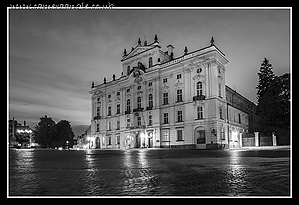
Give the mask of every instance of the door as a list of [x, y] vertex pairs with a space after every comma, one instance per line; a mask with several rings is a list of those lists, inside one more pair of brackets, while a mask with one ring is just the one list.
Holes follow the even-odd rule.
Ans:
[[100, 137], [96, 137], [95, 143], [96, 147], [96, 148], [100, 148]]
[[194, 132], [195, 141], [196, 149], [206, 149], [206, 143], [205, 128], [201, 126], [200, 126], [196, 128]]

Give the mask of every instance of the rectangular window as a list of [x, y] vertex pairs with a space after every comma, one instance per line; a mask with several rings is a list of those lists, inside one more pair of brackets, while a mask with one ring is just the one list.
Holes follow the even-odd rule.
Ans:
[[163, 81], [163, 83], [167, 83], [167, 78], [164, 78]]
[[177, 111], [177, 120], [178, 122], [182, 122], [183, 121], [182, 110], [178, 110], [180, 111]]
[[130, 127], [130, 118], [127, 118], [127, 127]]
[[238, 114], [239, 124], [241, 124], [241, 114], [240, 113]]
[[111, 122], [108, 122], [108, 130], [111, 130]]
[[221, 133], [220, 131], [221, 137], [222, 138], [220, 139], [225, 140], [225, 136], [224, 127], [221, 127]]
[[127, 99], [127, 112], [130, 112], [130, 99]]
[[181, 79], [181, 74], [177, 74], [177, 79]]
[[203, 119], [203, 108], [204, 107], [201, 106], [197, 107], [197, 119]]
[[120, 128], [120, 122], [121, 121], [117, 120], [117, 130], [121, 129]]
[[119, 145], [120, 143], [120, 135], [118, 135], [116, 136], [117, 140], [116, 144]]
[[111, 145], [111, 136], [109, 136], [108, 139], [108, 145]]
[[169, 141], [169, 130], [164, 130], [163, 133], [162, 138], [163, 136], [162, 141]]
[[98, 105], [97, 110], [97, 116], [100, 116], [100, 107]]
[[183, 101], [182, 98], [182, 89], [178, 89], [177, 92], [177, 102], [182, 102]]
[[221, 90], [221, 83], [219, 83], [218, 86], [219, 97], [221, 97], [222, 99]]
[[99, 124], [96, 124], [97, 133], [98, 132], [100, 131], [99, 126]]
[[219, 110], [220, 119], [223, 119], [223, 115], [222, 108], [220, 105]]
[[108, 106], [108, 116], [111, 116], [111, 106]]
[[204, 95], [203, 94], [203, 89], [202, 82], [198, 82], [196, 86], [197, 97], [198, 96]]
[[120, 114], [120, 104], [117, 104], [117, 107], [116, 114]]
[[109, 93], [108, 98], [111, 98], [111, 94], [110, 95]]
[[137, 118], [137, 125], [140, 126], [141, 126], [141, 117], [139, 115]]
[[149, 115], [148, 118], [149, 118], [148, 121], [148, 125], [151, 126], [153, 122], [152, 117], [152, 115]]
[[137, 100], [137, 108], [141, 108], [141, 97], [138, 97]]
[[163, 103], [164, 105], [168, 104], [168, 93], [166, 92], [164, 93], [163, 94]]
[[183, 130], [177, 130], [177, 141], [183, 141]]
[[118, 90], [117, 95], [118, 96], [120, 96], [120, 92]]
[[153, 107], [153, 94], [149, 94], [148, 101], [149, 99], [149, 107]]
[[164, 124], [168, 124], [168, 113], [164, 113]]

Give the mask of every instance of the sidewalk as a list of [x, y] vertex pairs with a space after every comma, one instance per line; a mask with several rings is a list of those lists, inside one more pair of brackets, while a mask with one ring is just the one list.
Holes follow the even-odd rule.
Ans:
[[284, 145], [282, 146], [262, 146], [254, 147], [256, 146], [248, 147], [244, 147], [238, 149], [290, 149], [291, 146], [289, 145]]

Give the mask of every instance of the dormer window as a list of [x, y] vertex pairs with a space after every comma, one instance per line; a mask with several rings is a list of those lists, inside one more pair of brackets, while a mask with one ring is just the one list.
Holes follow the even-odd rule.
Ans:
[[127, 75], [131, 74], [130, 73], [130, 66], [127, 66]]
[[149, 67], [152, 67], [153, 63], [153, 60], [151, 56], [149, 59]]

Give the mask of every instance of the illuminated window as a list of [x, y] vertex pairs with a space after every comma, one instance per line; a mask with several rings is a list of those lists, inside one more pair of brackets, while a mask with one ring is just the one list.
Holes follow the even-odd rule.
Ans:
[[169, 141], [169, 130], [164, 130], [162, 134], [162, 141]]

